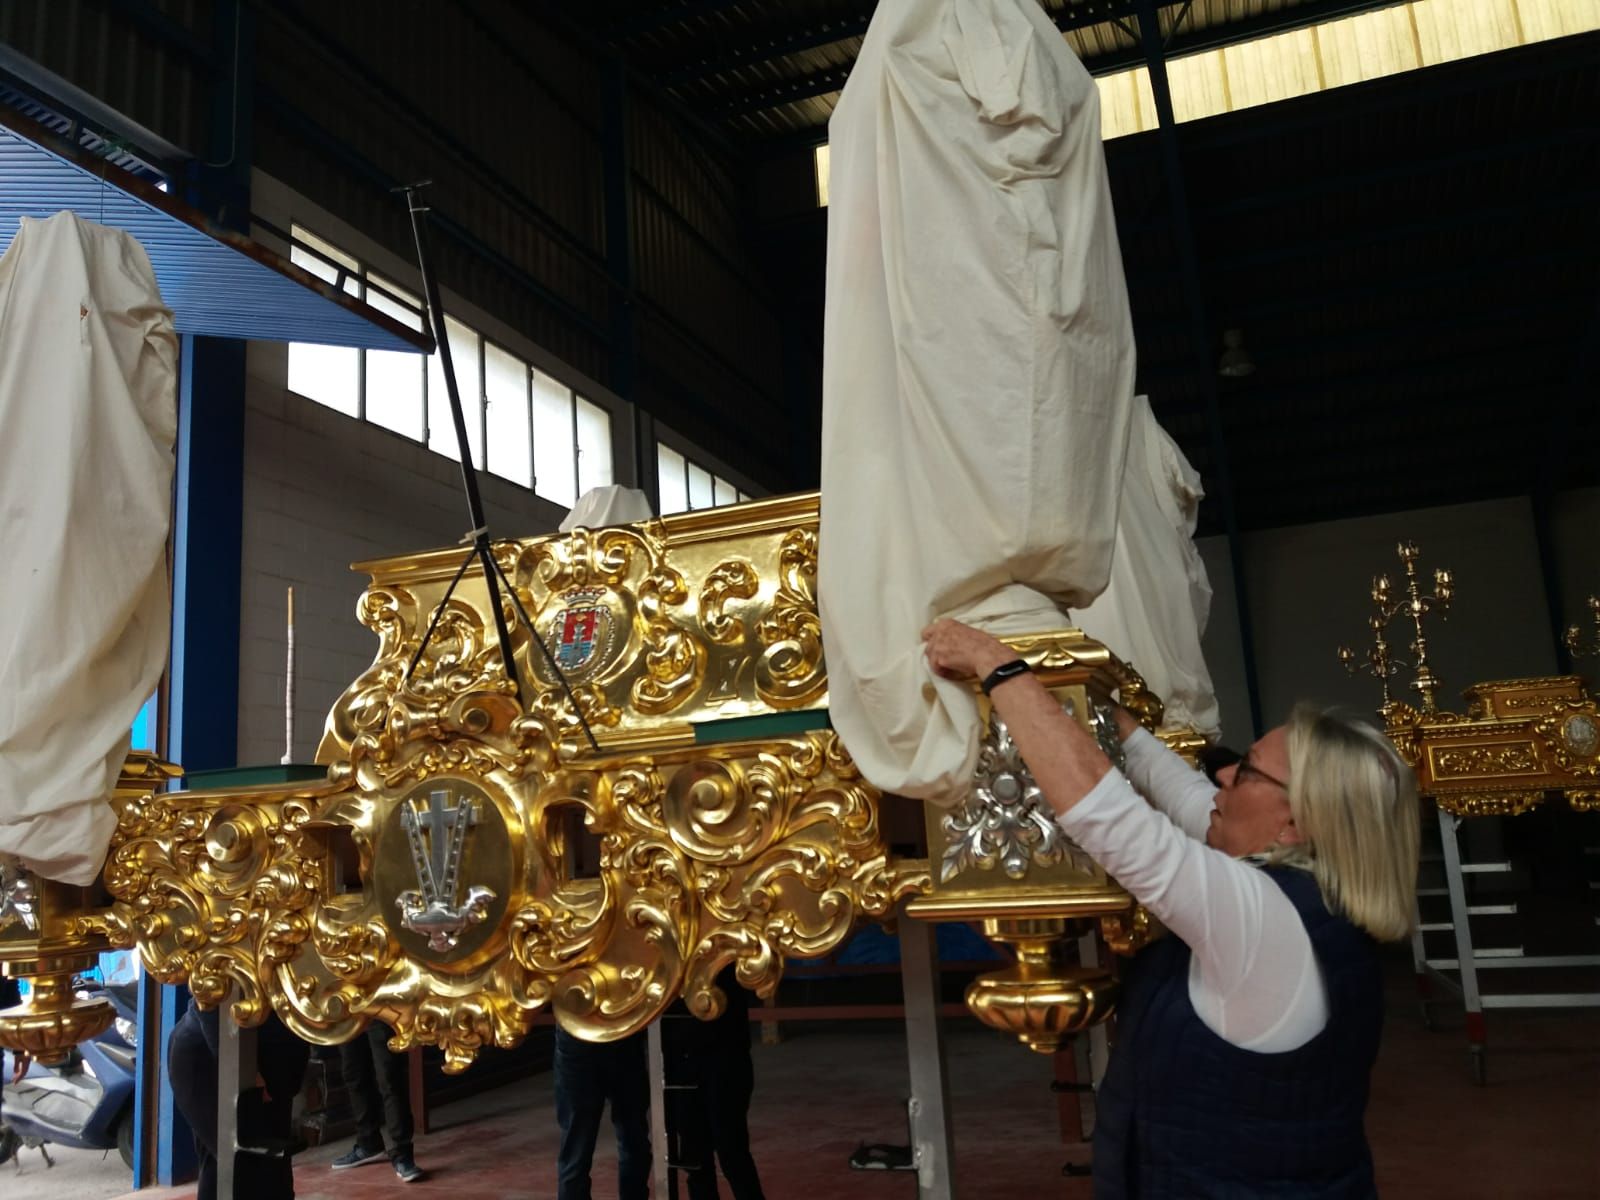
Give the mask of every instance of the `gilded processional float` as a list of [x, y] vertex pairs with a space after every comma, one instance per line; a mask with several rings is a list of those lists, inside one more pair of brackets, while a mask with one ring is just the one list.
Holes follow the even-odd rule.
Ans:
[[[789, 960], [827, 955], [866, 920], [969, 920], [1015, 950], [1014, 964], [977, 979], [966, 998], [977, 1017], [1044, 1053], [1113, 1011], [1115, 974], [1068, 953], [1087, 930], [1126, 953], [1159, 932], [1128, 895], [1063, 834], [976, 687], [931, 678], [915, 634], [934, 615], [957, 615], [1001, 634], [1114, 758], [1113, 697], [1183, 751], [1216, 733], [1214, 698], [1198, 645], [1210, 594], [1191, 541], [1200, 482], [1134, 390], [1133, 336], [1100, 144], [1096, 87], [1032, 0], [988, 0], [989, 32], [950, 30], [947, 5], [880, 6], [834, 120], [822, 492], [533, 538], [490, 539], [467, 467], [472, 547], [372, 561], [356, 615], [378, 640], [373, 664], [334, 703], [310, 776], [221, 788], [166, 789], [180, 767], [105, 741], [114, 781], [76, 796], [72, 819], [101, 838], [76, 838], [48, 870], [20, 843], [0, 844], [0, 964], [34, 983], [26, 1004], [0, 1014], [0, 1043], [50, 1063], [113, 1020], [108, 1004], [76, 997], [70, 982], [104, 947], [136, 947], [145, 970], [250, 1027], [273, 1015], [309, 1042], [342, 1043], [376, 1018], [395, 1028], [394, 1048], [436, 1045], [456, 1072], [485, 1048], [517, 1044], [543, 1009], [579, 1038], [610, 1041], [647, 1027], [676, 997], [707, 1019], [725, 1003], [713, 980], [731, 964], [741, 985], [770, 996]], [[891, 55], [928, 45], [984, 57], [995, 36], [1035, 51], [956, 80], [927, 80], [915, 106], [930, 121], [982, 123], [986, 140], [968, 161], [918, 160], [926, 139], [897, 142], [900, 209], [879, 208], [882, 122]], [[884, 813], [919, 796], [926, 853], [891, 850]], [[987, 269], [1016, 250], [990, 243], [1014, 230], [1045, 252], [1017, 260], [1024, 279]], [[471, 462], [447, 343], [439, 343], [463, 462]], [[580, 872], [572, 839], [578, 824], [599, 839], [598, 870]], [[412, 197], [431, 327], [444, 321]], [[993, 197], [996, 222], [948, 210], [973, 193]], [[171, 431], [151, 428], [152, 463], [170, 473]], [[81, 528], [113, 520], [99, 479]], [[1023, 185], [997, 189], [993, 180], [1032, 162]], [[917, 270], [931, 275], [892, 304], [889, 294]], [[163, 572], [164, 523], [161, 527], [146, 572]], [[139, 311], [163, 313], [151, 279]]]
[[[344, 1042], [375, 1017], [394, 1025], [399, 1045], [436, 1044], [459, 1071], [484, 1047], [517, 1044], [543, 1007], [575, 1035], [605, 1041], [640, 1030], [681, 994], [702, 1017], [721, 1010], [714, 978], [731, 963], [744, 987], [770, 995], [787, 960], [829, 954], [864, 920], [889, 918], [904, 899], [911, 915], [981, 921], [990, 937], [1018, 946], [1017, 964], [975, 982], [968, 1001], [978, 1017], [1043, 1051], [1110, 1013], [1116, 990], [1110, 971], [1063, 966], [1061, 940], [1098, 921], [1114, 948], [1132, 949], [1145, 929], [1142, 913], [1051, 821], [1002, 730], [989, 726], [970, 800], [950, 810], [927, 808], [928, 858], [891, 855], [882, 832], [883, 795], [863, 780], [828, 721], [826, 676], [815, 599], [817, 498], [809, 494], [624, 526], [494, 544], [494, 555], [572, 685], [567, 693], [521, 626], [511, 636], [528, 695], [519, 703], [504, 672], [483, 579], [467, 576], [441, 606], [461, 555], [454, 549], [364, 564], [372, 577], [357, 614], [379, 640], [375, 660], [334, 705], [317, 756], [325, 778], [228, 790], [163, 791], [178, 768], [140, 753], [130, 756], [112, 802], [118, 823], [100, 883], [76, 888], [9, 868], [0, 945], [7, 971], [36, 981], [28, 1005], [0, 1015], [2, 1042], [46, 1061], [110, 1024], [110, 1007], [74, 1000], [69, 982], [102, 948], [135, 946], [145, 969], [250, 1026], [272, 1012], [311, 1042]], [[1011, 642], [1083, 721], [1114, 743], [1105, 714], [1114, 690], [1153, 723], [1161, 709], [1130, 670], [1089, 637], [1065, 627]], [[570, 812], [601, 840], [599, 873], [576, 878], [566, 837]]]

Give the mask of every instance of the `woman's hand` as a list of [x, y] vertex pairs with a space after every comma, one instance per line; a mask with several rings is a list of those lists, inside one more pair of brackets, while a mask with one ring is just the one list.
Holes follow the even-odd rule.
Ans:
[[1116, 704], [1112, 711], [1113, 718], [1118, 734], [1119, 741], [1125, 741], [1142, 727], [1138, 719], [1121, 704]]
[[996, 668], [1015, 659], [1017, 654], [995, 638], [981, 631], [951, 619], [939, 619], [921, 631], [925, 652], [931, 667], [940, 675], [950, 679], [985, 678]]

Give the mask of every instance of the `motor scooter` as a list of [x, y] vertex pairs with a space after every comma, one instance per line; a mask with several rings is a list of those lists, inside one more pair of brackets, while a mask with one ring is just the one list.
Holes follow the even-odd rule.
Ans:
[[84, 998], [104, 995], [119, 1013], [111, 1029], [75, 1048], [65, 1063], [51, 1068], [33, 1062], [22, 1079], [12, 1083], [12, 1056], [5, 1054], [3, 1064], [3, 1099], [0, 1114], [0, 1163], [24, 1146], [39, 1148], [49, 1164], [48, 1145], [107, 1150], [115, 1147], [130, 1170], [133, 1162], [134, 1091], [137, 1028], [133, 992], [134, 984], [106, 988], [96, 987], [78, 992]]

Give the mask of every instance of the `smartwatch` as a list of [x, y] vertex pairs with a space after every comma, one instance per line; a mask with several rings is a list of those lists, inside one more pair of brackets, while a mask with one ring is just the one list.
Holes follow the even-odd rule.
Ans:
[[1004, 682], [1017, 676], [1032, 672], [1029, 664], [1020, 657], [998, 666], [983, 679], [980, 685], [981, 689], [986, 696], [991, 695], [994, 688]]

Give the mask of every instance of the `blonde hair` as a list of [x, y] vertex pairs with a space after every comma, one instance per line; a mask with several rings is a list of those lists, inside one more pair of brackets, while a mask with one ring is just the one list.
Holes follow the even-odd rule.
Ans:
[[1286, 726], [1290, 772], [1288, 790], [1291, 813], [1305, 841], [1306, 851], [1297, 856], [1314, 874], [1326, 904], [1380, 941], [1400, 941], [1413, 932], [1420, 831], [1416, 775], [1377, 728], [1335, 710], [1304, 704], [1295, 708]]

